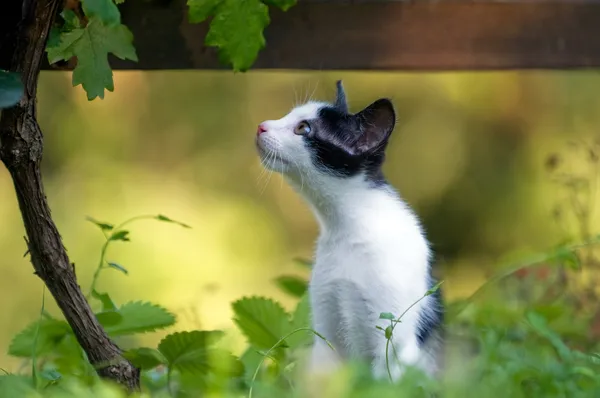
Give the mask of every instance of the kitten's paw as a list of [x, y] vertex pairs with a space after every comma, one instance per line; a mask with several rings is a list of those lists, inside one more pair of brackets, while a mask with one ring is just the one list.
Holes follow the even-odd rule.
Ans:
[[307, 365], [304, 387], [306, 396], [310, 398], [326, 398], [331, 396], [332, 381], [335, 377], [336, 373], [341, 367], [342, 363], [337, 353], [322, 341], [316, 341], [313, 347]]
[[341, 363], [337, 353], [333, 350], [325, 343], [323, 341], [317, 340], [312, 349], [308, 366], [309, 373], [315, 375], [321, 375], [330, 374], [336, 371], [339, 367]]
[[403, 373], [403, 366], [394, 359], [389, 358], [389, 367], [387, 361], [383, 358], [379, 358], [374, 361], [372, 368], [373, 377], [380, 380], [385, 379], [395, 382], [400, 379]]
[[[417, 363], [419, 359], [420, 353], [418, 346], [415, 344], [406, 344], [403, 348], [399, 350], [399, 355], [395, 356], [395, 349], [386, 346], [383, 350], [384, 352], [375, 356], [372, 367], [373, 375], [376, 379], [381, 379], [385, 378], [394, 382], [398, 381], [402, 376], [407, 365], [413, 365]], [[389, 350], [387, 359], [385, 353], [385, 349]]]

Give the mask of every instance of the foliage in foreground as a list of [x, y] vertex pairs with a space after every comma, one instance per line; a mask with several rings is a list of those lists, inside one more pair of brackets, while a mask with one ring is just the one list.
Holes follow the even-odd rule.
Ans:
[[[49, 65], [57, 64], [77, 59], [72, 76], [72, 86], [81, 85], [90, 101], [98, 97], [104, 99], [105, 90], [114, 91], [113, 73], [109, 61], [110, 54], [123, 60], [138, 61], [133, 35], [126, 25], [122, 23], [119, 7], [126, 0], [74, 0], [66, 2], [60, 16], [52, 27], [46, 47]], [[216, 48], [221, 62], [232, 67], [235, 72], [243, 72], [248, 70], [266, 44], [263, 32], [270, 22], [269, 7], [286, 11], [296, 4], [296, 0], [187, 0], [189, 23], [201, 23], [210, 19], [209, 29], [204, 41], [207, 46]], [[0, 110], [16, 105], [23, 93], [23, 87], [19, 73], [0, 70]]]
[[[108, 269], [128, 275], [128, 269], [108, 258], [111, 245], [130, 241], [129, 223], [150, 219], [185, 227], [189, 226], [162, 215], [134, 217], [117, 226], [89, 219], [105, 235], [100, 256], [88, 293], [97, 317], [112, 338], [125, 350], [124, 355], [142, 370], [142, 391], [137, 395], [145, 397], [197, 397], [202, 396], [309, 397], [316, 387], [325, 397], [498, 397], [600, 397], [600, 358], [597, 341], [600, 334], [600, 309], [593, 288], [597, 284], [594, 277], [598, 264], [594, 251], [600, 236], [591, 236], [587, 218], [577, 216], [582, 212], [588, 215], [595, 200], [586, 187], [591, 180], [571, 174], [559, 174], [557, 180], [565, 189], [573, 208], [562, 208], [562, 214], [572, 211], [579, 222], [579, 242], [570, 241], [519, 263], [504, 267], [468, 299], [447, 304], [445, 374], [436, 381], [410, 368], [396, 385], [387, 380], [373, 380], [365, 363], [349, 364], [324, 385], [305, 380], [301, 371], [305, 354], [315, 338], [324, 338], [310, 327], [310, 311], [305, 280], [287, 274], [274, 281], [284, 292], [298, 299], [296, 306], [289, 312], [275, 300], [264, 297], [244, 297], [232, 303], [233, 321], [249, 342], [246, 350], [237, 356], [228, 349], [224, 332], [216, 330], [187, 330], [167, 334], [156, 347], [137, 346], [136, 336], [176, 325], [176, 316], [157, 303], [141, 302], [115, 303], [109, 293], [98, 288], [98, 276]], [[39, 319], [14, 336], [9, 348], [9, 354], [22, 359], [24, 365], [18, 373], [0, 375], [0, 397], [88, 397], [115, 398], [127, 396], [119, 387], [100, 380], [78, 345], [68, 323], [45, 312], [43, 302]], [[380, 317], [390, 321], [390, 327], [381, 330], [381, 338], [389, 340], [402, 316], [383, 312]], [[549, 168], [556, 172], [558, 159], [549, 157]], [[590, 164], [596, 165], [599, 157], [589, 155]], [[310, 262], [298, 260], [299, 267], [310, 267]]]
[[[126, 274], [127, 270], [119, 264], [107, 261], [107, 250], [112, 243], [129, 241], [129, 232], [123, 228], [128, 222], [117, 227], [92, 220], [102, 231], [107, 239], [101, 250], [101, 258], [88, 295], [95, 305], [97, 317], [110, 335], [123, 347], [129, 347], [123, 354], [142, 370], [143, 397], [197, 397], [210, 393], [219, 396], [304, 396], [308, 393], [298, 371], [302, 366], [303, 355], [315, 336], [323, 338], [310, 328], [310, 316], [304, 281], [294, 277], [281, 278], [277, 281], [283, 290], [299, 299], [296, 308], [289, 313], [277, 301], [263, 297], [246, 297], [233, 302], [234, 321], [250, 343], [247, 350], [238, 358], [226, 349], [223, 331], [207, 330], [180, 331], [165, 336], [156, 347], [136, 346], [134, 336], [174, 326], [176, 316], [156, 303], [140, 302], [115, 304], [108, 293], [97, 289], [96, 282], [101, 270], [110, 269]], [[572, 319], [571, 311], [562, 303], [525, 305], [490, 300], [481, 302], [459, 302], [449, 305], [447, 372], [443, 380], [433, 380], [411, 368], [396, 386], [387, 380], [373, 381], [364, 365], [354, 363], [336, 375], [326, 396], [337, 397], [396, 397], [400, 390], [410, 397], [428, 397], [441, 393], [444, 397], [495, 396], [500, 388], [505, 397], [591, 397], [600, 392], [600, 355], [573, 349], [579, 338], [586, 339], [584, 323]], [[42, 308], [39, 319], [14, 337], [9, 348], [9, 354], [24, 359], [26, 371], [0, 376], [0, 396], [45, 397], [126, 397], [120, 389], [100, 380], [85, 358], [66, 322], [50, 315]], [[560, 265], [575, 258], [574, 250], [562, 247], [520, 267], [516, 271], [554, 262]], [[402, 320], [389, 313], [382, 313], [381, 318], [390, 319], [391, 325]], [[382, 331], [382, 338], [391, 338], [392, 327]], [[152, 217], [164, 221], [173, 221], [165, 216]], [[562, 335], [554, 329], [555, 325], [563, 329]]]
[[[108, 56], [112, 54], [121, 59], [137, 62], [138, 58], [134, 45], [134, 36], [122, 21], [118, 5], [125, 0], [76, 0], [67, 2], [58, 22], [51, 31], [47, 46], [49, 64], [72, 60], [76, 56], [77, 63], [73, 71], [72, 80], [73, 87], [81, 84], [89, 99], [104, 98], [105, 89], [112, 92], [114, 88], [113, 75]], [[210, 19], [210, 25], [204, 42], [207, 46], [217, 48], [220, 61], [231, 66], [234, 71], [245, 71], [249, 69], [266, 43], [262, 32], [270, 22], [269, 7], [274, 7], [286, 11], [295, 4], [297, 0], [188, 0], [188, 18], [191, 23], [200, 23]]]
[[[88, 100], [104, 98], [105, 90], [114, 91], [113, 73], [109, 61], [110, 54], [123, 60], [138, 61], [133, 34], [122, 21], [118, 6], [126, 0], [74, 0], [66, 2], [60, 16], [50, 32], [46, 48], [49, 64], [57, 64], [75, 59], [77, 61], [72, 74], [72, 86], [81, 85], [86, 92]], [[210, 19], [209, 29], [205, 38], [205, 45], [217, 49], [221, 63], [231, 66], [234, 71], [243, 72], [248, 70], [266, 44], [263, 32], [270, 23], [269, 7], [286, 11], [296, 4], [296, 0], [187, 0], [189, 23], [201, 23]], [[0, 109], [15, 105], [23, 93], [22, 85], [18, 75], [0, 69]]]

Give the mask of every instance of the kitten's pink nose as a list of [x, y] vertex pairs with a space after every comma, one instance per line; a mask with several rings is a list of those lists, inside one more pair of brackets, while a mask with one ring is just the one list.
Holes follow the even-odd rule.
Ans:
[[257, 136], [258, 136], [263, 133], [267, 131], [267, 130], [263, 123], [259, 124], [258, 128], [257, 129]]

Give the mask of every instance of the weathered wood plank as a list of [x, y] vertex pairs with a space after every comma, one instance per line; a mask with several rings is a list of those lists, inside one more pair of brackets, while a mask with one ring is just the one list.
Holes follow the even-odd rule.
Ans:
[[[472, 70], [543, 68], [550, 69], [588, 68], [600, 66], [600, 2], [594, 0], [518, 1], [422, 1], [412, 2], [390, 1], [301, 1], [287, 12], [272, 11], [272, 22], [265, 33], [267, 45], [254, 65], [254, 69], [373, 70]], [[140, 60], [138, 64], [115, 59], [111, 62], [115, 69], [221, 69], [214, 50], [203, 45], [203, 39], [208, 28], [208, 24], [194, 25], [187, 23], [185, 0], [129, 1], [122, 6], [123, 20], [133, 31]]]

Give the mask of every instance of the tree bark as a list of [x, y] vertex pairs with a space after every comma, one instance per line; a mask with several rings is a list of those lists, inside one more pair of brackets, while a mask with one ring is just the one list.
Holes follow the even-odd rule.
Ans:
[[139, 389], [139, 370], [121, 356], [121, 351], [110, 339], [94, 315], [76, 280], [75, 273], [51, 214], [44, 192], [40, 169], [43, 145], [43, 135], [36, 119], [36, 92], [41, 60], [45, 53], [45, 46], [50, 28], [62, 4], [61, 0], [25, 0], [21, 2], [8, 2], [18, 7], [3, 6], [3, 21], [0, 34], [0, 68], [20, 73], [25, 89], [23, 97], [16, 106], [2, 110], [0, 122], [0, 158], [10, 172], [14, 185], [27, 236], [28, 249], [35, 272], [44, 282], [55, 299], [89, 360], [101, 377], [111, 379], [125, 386], [131, 391]]

